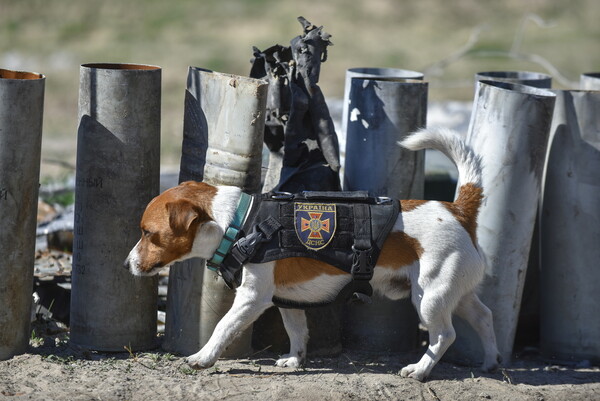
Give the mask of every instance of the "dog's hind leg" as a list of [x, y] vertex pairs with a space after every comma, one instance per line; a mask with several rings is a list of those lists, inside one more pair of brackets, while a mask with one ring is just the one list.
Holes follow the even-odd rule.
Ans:
[[497, 348], [496, 339], [493, 327], [493, 321], [492, 312], [481, 301], [475, 293], [471, 292], [463, 297], [460, 301], [455, 312], [460, 317], [469, 323], [477, 333], [482, 343], [484, 354], [484, 360], [481, 368], [484, 372], [488, 372], [496, 370], [501, 362], [501, 358]]
[[429, 335], [429, 345], [427, 350], [421, 359], [418, 363], [409, 365], [401, 369], [400, 374], [404, 377], [409, 377], [421, 381], [427, 378], [432, 369], [439, 361], [443, 355], [456, 338], [456, 334], [451, 322], [451, 310], [445, 302], [447, 298], [439, 294], [433, 295], [425, 293], [422, 299], [413, 293], [413, 302], [419, 314], [422, 324], [428, 329]]
[[285, 367], [292, 367], [296, 368], [302, 366], [305, 361], [308, 338], [308, 329], [306, 316], [304, 310], [296, 309], [279, 308], [283, 321], [284, 325], [290, 341], [290, 350], [289, 354], [284, 355], [276, 362], [276, 366]]

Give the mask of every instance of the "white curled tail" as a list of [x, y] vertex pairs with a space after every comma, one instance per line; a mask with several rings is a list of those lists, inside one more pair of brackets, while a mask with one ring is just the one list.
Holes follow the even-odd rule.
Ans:
[[428, 148], [435, 149], [445, 154], [457, 167], [461, 184], [472, 184], [477, 187], [482, 187], [482, 164], [480, 159], [468, 145], [464, 141], [457, 132], [446, 128], [422, 129], [410, 135], [399, 143], [401, 146], [414, 151]]

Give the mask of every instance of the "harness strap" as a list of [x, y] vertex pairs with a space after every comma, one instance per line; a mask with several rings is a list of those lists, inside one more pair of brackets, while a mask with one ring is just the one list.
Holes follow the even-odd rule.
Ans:
[[224, 259], [230, 250], [240, 231], [245, 221], [253, 202], [253, 197], [250, 195], [242, 192], [232, 221], [225, 232], [221, 241], [215, 253], [211, 259], [207, 261], [207, 268], [214, 271], [218, 271]]
[[374, 293], [369, 282], [372, 278], [376, 261], [374, 260], [371, 233], [371, 215], [369, 205], [363, 204], [356, 204], [354, 207], [354, 242], [352, 246], [353, 253], [353, 261], [351, 271], [354, 284], [354, 292], [370, 296]]
[[222, 261], [219, 271], [228, 287], [232, 289], [238, 287], [241, 283], [241, 276], [243, 264], [247, 262], [254, 255], [261, 244], [270, 240], [277, 231], [282, 228], [281, 223], [272, 216], [269, 217], [253, 227], [252, 231], [247, 235], [241, 238], [234, 243], [229, 252]]

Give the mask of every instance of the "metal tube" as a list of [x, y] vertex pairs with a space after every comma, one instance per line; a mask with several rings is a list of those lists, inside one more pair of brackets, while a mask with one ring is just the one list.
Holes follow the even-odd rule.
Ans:
[[345, 155], [347, 131], [347, 127], [348, 115], [352, 100], [350, 97], [351, 84], [353, 78], [381, 78], [410, 79], [423, 80], [424, 74], [420, 72], [408, 70], [391, 68], [363, 67], [359, 67], [346, 70], [344, 92], [342, 110], [341, 129], [339, 133], [340, 157], [341, 168], [340, 169], [340, 179], [343, 183], [344, 177]]
[[346, 146], [347, 158], [344, 190], [370, 190], [376, 195], [387, 196], [403, 199], [417, 199], [423, 196], [424, 176], [424, 151], [414, 152], [401, 148], [397, 143], [410, 133], [426, 125], [427, 95], [428, 84], [424, 81], [377, 78], [352, 78], [350, 101], [353, 106], [349, 113], [347, 125], [348, 134]]
[[[539, 315], [540, 305], [539, 301], [540, 295], [539, 289], [540, 271], [539, 254], [540, 250], [539, 241], [539, 216], [534, 227], [528, 260], [528, 266], [526, 274], [521, 305], [515, 338], [515, 344], [529, 345], [539, 343], [540, 316]], [[475, 76], [476, 81], [485, 80], [514, 83], [531, 86], [543, 89], [550, 89], [552, 84], [552, 76], [543, 73], [524, 71], [491, 71], [477, 73]]]
[[551, 76], [543, 73], [524, 71], [488, 71], [486, 72], [480, 72], [476, 74], [476, 81], [493, 81], [515, 83], [523, 85], [531, 86], [542, 89], [550, 89], [552, 80]]
[[580, 88], [584, 90], [600, 90], [600, 72], [585, 73], [580, 76]]
[[546, 357], [566, 361], [590, 360], [594, 363], [600, 362], [600, 320], [597, 315], [600, 302], [600, 270], [597, 265], [600, 260], [600, 178], [600, 115], [600, 91], [556, 91], [557, 101], [553, 119], [546, 167], [541, 210], [541, 258], [542, 264], [541, 285], [541, 352]]
[[131, 351], [156, 348], [157, 277], [135, 277], [122, 268], [122, 262], [139, 238], [139, 222], [147, 203], [159, 192], [161, 83], [161, 69], [155, 66], [128, 64], [83, 64], [80, 69], [79, 104], [79, 121], [77, 143], [77, 155], [71, 309], [71, 342], [82, 347], [102, 351], [123, 351], [126, 345]]
[[[348, 114], [347, 128], [345, 190], [369, 190], [375, 195], [388, 196], [400, 199], [422, 199], [424, 190], [424, 151], [412, 152], [400, 147], [397, 143], [410, 133], [426, 125], [427, 97], [428, 84], [424, 81], [360, 77], [352, 79], [350, 93], [351, 108]], [[346, 308], [343, 346], [378, 351], [405, 351], [417, 347], [418, 319], [410, 300], [393, 301], [379, 297], [371, 305], [351, 305]]]
[[[261, 168], [264, 124], [268, 85], [266, 81], [189, 67], [184, 116], [184, 134], [180, 172], [180, 181], [190, 180], [203, 181], [211, 184], [237, 186], [249, 193], [260, 192]], [[231, 307], [235, 293], [226, 287], [224, 281], [213, 272], [205, 269], [205, 261], [197, 258], [173, 265], [170, 273], [165, 334], [163, 348], [186, 355], [197, 352], [209, 339], [217, 323]], [[241, 356], [249, 353], [251, 348], [251, 330], [246, 330], [227, 350], [224, 356]]]
[[36, 230], [36, 222], [39, 179], [44, 98], [45, 78], [43, 74], [0, 69], [0, 224], [1, 228], [0, 233], [0, 360], [8, 359], [15, 355], [25, 352], [29, 343]]
[[350, 97], [351, 83], [353, 78], [387, 78], [410, 79], [423, 80], [424, 74], [420, 72], [408, 70], [391, 68], [362, 67], [348, 69], [346, 70], [344, 91], [341, 125], [342, 123], [342, 135], [346, 137], [348, 112], [351, 107], [351, 101]]
[[[546, 147], [556, 97], [551, 91], [512, 83], [489, 81], [478, 81], [473, 111], [467, 141], [484, 161], [483, 184], [485, 199], [479, 213], [477, 234], [478, 242], [487, 260], [486, 273], [479, 292], [481, 300], [492, 310], [499, 351], [506, 363], [510, 363], [531, 242], [537, 211]], [[470, 327], [456, 319], [457, 340], [450, 350], [448, 356], [473, 362], [482, 360], [480, 340]]]

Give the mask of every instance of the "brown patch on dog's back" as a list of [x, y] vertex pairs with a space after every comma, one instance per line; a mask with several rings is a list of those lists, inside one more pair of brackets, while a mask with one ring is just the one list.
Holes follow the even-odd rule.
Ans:
[[418, 260], [423, 251], [419, 241], [403, 232], [391, 232], [384, 243], [377, 265], [378, 266], [386, 268], [398, 269], [411, 264]]
[[409, 212], [424, 204], [425, 203], [429, 201], [425, 200], [420, 200], [410, 199], [408, 200], [401, 200], [400, 202], [401, 208], [401, 212]]
[[477, 245], [477, 238], [476, 234], [477, 226], [477, 219], [478, 213], [483, 197], [483, 190], [482, 188], [471, 183], [467, 183], [460, 187], [459, 194], [456, 200], [452, 203], [446, 202], [442, 202], [445, 207], [450, 211], [468, 233], [474, 245]]
[[293, 257], [276, 261], [274, 272], [274, 280], [276, 286], [290, 286], [311, 280], [323, 274], [332, 275], [346, 275], [347, 273], [327, 263], [310, 258], [300, 257]]

